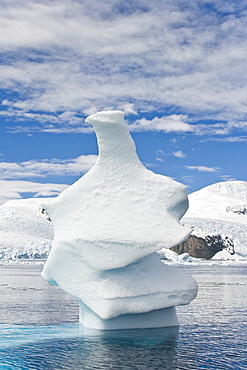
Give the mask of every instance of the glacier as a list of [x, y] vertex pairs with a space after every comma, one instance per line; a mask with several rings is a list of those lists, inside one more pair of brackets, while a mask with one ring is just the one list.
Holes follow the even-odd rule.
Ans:
[[143, 166], [136, 153], [135, 145], [124, 119], [124, 113], [120, 111], [103, 111], [88, 117], [86, 121], [93, 126], [96, 133], [99, 149], [99, 154], [96, 164], [82, 177], [53, 200], [41, 205], [52, 220], [54, 231], [54, 237], [51, 250], [42, 272], [42, 277], [51, 284], [58, 285], [66, 292], [78, 299], [80, 312], [80, 321], [85, 327], [104, 330], [169, 326], [178, 326], [178, 321], [174, 306], [187, 304], [197, 296], [197, 283], [191, 276], [161, 262], [156, 252], [162, 248], [169, 248], [185, 240], [190, 235], [190, 228], [179, 224], [188, 207], [188, 198], [184, 186], [167, 177], [155, 174]]

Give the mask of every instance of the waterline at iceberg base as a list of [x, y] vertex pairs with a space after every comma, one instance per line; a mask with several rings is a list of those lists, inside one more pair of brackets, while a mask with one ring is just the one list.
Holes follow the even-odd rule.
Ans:
[[190, 235], [190, 229], [181, 225], [180, 221], [189, 206], [185, 187], [169, 178], [154, 173], [144, 167], [137, 156], [135, 146], [124, 120], [123, 111], [104, 111], [88, 117], [86, 121], [94, 126], [99, 146], [99, 154], [96, 164], [81, 178], [52, 201], [42, 205], [53, 222], [54, 238], [51, 251], [42, 273], [43, 278], [54, 285], [59, 285], [64, 291], [77, 298], [80, 308], [80, 322], [87, 328], [105, 330], [135, 328], [169, 327], [178, 325], [175, 306], [188, 304], [197, 295], [197, 283], [191, 276], [161, 262], [156, 252], [162, 248], [169, 248], [182, 242]]
[[145, 313], [137, 314], [131, 314], [121, 315], [117, 317], [110, 319], [103, 320], [81, 302], [79, 302], [80, 314], [79, 319], [81, 324], [85, 327], [100, 330], [107, 330], [128, 329], [137, 329], [135, 328], [144, 329], [150, 328], [171, 327], [175, 327], [179, 326], [179, 323], [175, 308], [175, 307], [166, 308]]

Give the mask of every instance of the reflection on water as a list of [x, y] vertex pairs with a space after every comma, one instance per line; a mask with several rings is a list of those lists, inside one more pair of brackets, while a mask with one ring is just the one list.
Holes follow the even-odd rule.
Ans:
[[[176, 358], [176, 346], [178, 334], [178, 328], [138, 330], [114, 331], [104, 332], [85, 330], [78, 324], [70, 326], [61, 326], [59, 330], [55, 330], [51, 327], [40, 329], [33, 327], [7, 328], [12, 331], [12, 335], [19, 335], [24, 337], [19, 338], [19, 345], [9, 346], [4, 348], [0, 351], [1, 357], [5, 361], [1, 364], [11, 364], [10, 369], [64, 369], [173, 369], [174, 362]], [[33, 338], [40, 340], [31, 342], [31, 337], [24, 343], [25, 339], [22, 332], [29, 331], [30, 336], [33, 331]], [[72, 335], [66, 339], [65, 335]], [[78, 326], [80, 329], [78, 333]]]
[[41, 267], [36, 265], [22, 266], [0, 266], [0, 272], [1, 276], [0, 287], [1, 298], [0, 303], [0, 369], [16, 369], [20, 370], [33, 369], [71, 369], [75, 370], [98, 369], [165, 369], [169, 370], [216, 369], [247, 369], [246, 309], [247, 305], [247, 266], [186, 266], [178, 267], [191, 273], [197, 280], [199, 284], [199, 295], [190, 305], [177, 308], [181, 324], [180, 328], [173, 328], [100, 332], [81, 327], [78, 323], [78, 308], [75, 300], [62, 292], [59, 288], [49, 286], [39, 277]]

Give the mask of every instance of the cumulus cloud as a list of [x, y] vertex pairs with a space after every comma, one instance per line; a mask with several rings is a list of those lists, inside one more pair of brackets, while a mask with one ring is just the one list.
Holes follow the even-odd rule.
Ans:
[[4, 162], [0, 162], [0, 175], [1, 179], [16, 179], [39, 178], [44, 178], [50, 175], [55, 176], [69, 176], [74, 175], [79, 176], [87, 171], [95, 164], [97, 157], [96, 155], [82, 155], [77, 158], [73, 159], [61, 160], [55, 159], [38, 161], [32, 160], [24, 162], [16, 163]]
[[[2, 35], [0, 46], [2, 64], [0, 70], [0, 88], [9, 93], [2, 106], [1, 114], [19, 120], [38, 120], [34, 130], [42, 129], [52, 132], [69, 132], [79, 130], [86, 115], [90, 112], [106, 108], [115, 109], [123, 109], [131, 115], [160, 112], [164, 117], [137, 121], [131, 125], [133, 130], [155, 130], [169, 132], [174, 130], [178, 132], [192, 131], [195, 133], [210, 132], [214, 135], [228, 135], [231, 130], [246, 130], [246, 103], [247, 87], [246, 72], [246, 2], [242, 0], [235, 2], [228, 2], [221, 0], [210, 0], [211, 7], [204, 1], [186, 1], [186, 8], [181, 2], [167, 1], [162, 3], [158, 0], [137, 2], [122, 1], [116, 0], [103, 2], [98, 0], [90, 0], [69, 2], [65, 0], [38, 0], [13, 1], [2, 0], [0, 6], [0, 31]], [[223, 123], [209, 126], [201, 125], [196, 128], [198, 121], [213, 118]], [[186, 115], [194, 118], [193, 131], [188, 120], [184, 120]], [[166, 109], [175, 115], [165, 115]], [[233, 126], [227, 122], [235, 122]]]
[[169, 116], [164, 116], [160, 118], [156, 117], [151, 120], [148, 120], [144, 118], [142, 119], [137, 120], [131, 125], [130, 126], [130, 130], [138, 132], [143, 131], [152, 131], [175, 132], [185, 132], [192, 131], [192, 129], [191, 125], [190, 125], [185, 122], [186, 118], [186, 116], [182, 115], [174, 115], [176, 114]]

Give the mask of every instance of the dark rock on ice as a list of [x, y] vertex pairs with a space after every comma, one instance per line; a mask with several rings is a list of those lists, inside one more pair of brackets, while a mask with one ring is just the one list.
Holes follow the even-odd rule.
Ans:
[[245, 205], [229, 206], [227, 206], [226, 209], [227, 212], [231, 212], [241, 215], [239, 214], [247, 215], [247, 204], [243, 204]]
[[235, 254], [233, 241], [227, 237], [223, 237], [219, 234], [215, 235], [208, 235], [204, 238], [193, 235], [190, 236], [187, 240], [180, 244], [171, 248], [169, 248], [178, 254], [189, 253], [190, 256], [197, 258], [201, 258], [210, 259], [217, 253], [225, 249], [232, 255]]

